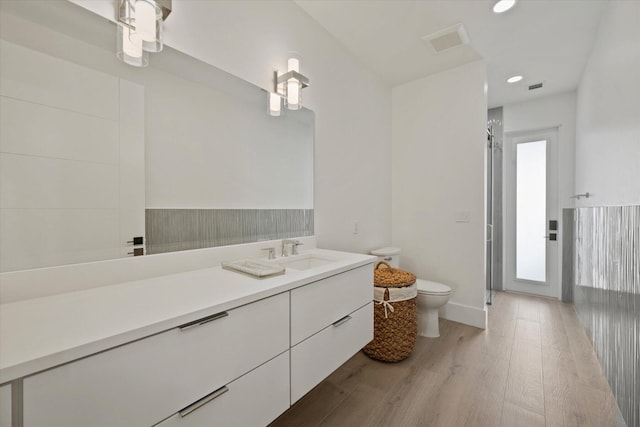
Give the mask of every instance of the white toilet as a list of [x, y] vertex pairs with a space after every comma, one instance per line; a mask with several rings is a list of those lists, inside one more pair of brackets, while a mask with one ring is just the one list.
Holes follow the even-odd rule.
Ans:
[[[418, 334], [425, 337], [434, 338], [439, 337], [439, 309], [447, 303], [451, 294], [451, 288], [443, 284], [436, 282], [421, 279], [417, 279], [416, 283], [418, 291], [417, 303], [418, 319]], [[380, 261], [385, 261], [395, 268], [399, 268], [399, 260], [400, 248], [386, 247], [372, 251], [371, 254], [377, 256]]]
[[435, 338], [440, 336], [439, 331], [439, 309], [447, 303], [451, 294], [451, 288], [443, 284], [436, 282], [419, 279], [417, 279], [418, 297], [417, 296], [418, 314], [418, 334], [425, 337]]

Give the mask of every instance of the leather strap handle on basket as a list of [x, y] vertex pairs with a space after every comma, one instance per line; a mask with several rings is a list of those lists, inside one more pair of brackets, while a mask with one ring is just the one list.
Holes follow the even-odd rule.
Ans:
[[376, 266], [375, 269], [375, 270], [380, 269], [378, 268], [382, 265], [385, 265], [387, 269], [392, 269], [394, 268], [387, 263], [388, 262], [383, 261], [379, 261]]

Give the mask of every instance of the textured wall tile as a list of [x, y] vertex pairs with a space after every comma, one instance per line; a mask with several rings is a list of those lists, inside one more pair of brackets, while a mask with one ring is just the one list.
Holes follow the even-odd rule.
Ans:
[[246, 243], [267, 240], [314, 235], [313, 209], [146, 209], [146, 227], [147, 253], [151, 254]]
[[624, 419], [629, 427], [640, 427], [640, 206], [582, 208], [575, 210], [574, 238], [574, 304], [579, 317], [592, 341]]
[[564, 208], [562, 214], [562, 228], [563, 232], [562, 249], [562, 287], [561, 285], [562, 293], [561, 300], [568, 303], [573, 302], [574, 268], [574, 231], [575, 209]]

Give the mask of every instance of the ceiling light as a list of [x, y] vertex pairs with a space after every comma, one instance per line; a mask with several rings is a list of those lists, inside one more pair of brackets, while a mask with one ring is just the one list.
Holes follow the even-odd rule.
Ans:
[[505, 12], [510, 9], [515, 5], [517, 0], [499, 0], [494, 4], [493, 8], [493, 12], [496, 13], [501, 13]]
[[507, 79], [507, 82], [510, 83], [515, 83], [521, 81], [523, 78], [524, 77], [520, 75], [516, 75]]

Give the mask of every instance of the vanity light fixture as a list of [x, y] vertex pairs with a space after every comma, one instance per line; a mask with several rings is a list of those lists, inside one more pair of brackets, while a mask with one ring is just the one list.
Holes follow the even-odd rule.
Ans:
[[[281, 103], [282, 103], [280, 94], [276, 92], [268, 92], [269, 102], [269, 115], [276, 117], [281, 115]], [[277, 81], [277, 72], [275, 72], [276, 76], [275, 77]]]
[[171, 12], [171, 0], [116, 0], [117, 4], [117, 57], [124, 62], [132, 66], [143, 67], [148, 66], [148, 52], [160, 52], [163, 48], [163, 22]]
[[519, 75], [515, 75], [511, 77], [510, 76], [507, 80], [507, 83], [515, 83], [521, 81], [523, 78], [523, 76]]
[[297, 110], [302, 108], [301, 98], [302, 90], [309, 86], [309, 79], [300, 73], [300, 57], [296, 55], [292, 55], [288, 60], [288, 70], [286, 73], [279, 76], [277, 70], [274, 74], [274, 80], [275, 92], [283, 96], [285, 106], [290, 110]]
[[493, 12], [497, 14], [499, 14], [507, 11], [513, 7], [514, 6], [515, 6], [517, 0], [499, 0], [494, 4], [493, 8]]

